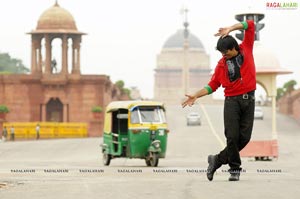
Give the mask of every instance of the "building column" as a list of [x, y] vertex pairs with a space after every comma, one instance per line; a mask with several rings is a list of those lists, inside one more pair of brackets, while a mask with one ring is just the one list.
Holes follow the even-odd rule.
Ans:
[[272, 138], [273, 140], [277, 140], [277, 130], [276, 125], [277, 127], [276, 120], [276, 96], [277, 92], [276, 83], [276, 75], [272, 75], [271, 78], [271, 91], [270, 95], [272, 99]]
[[41, 47], [42, 48], [41, 44], [41, 40], [36, 44], [38, 44], [37, 49], [38, 53], [37, 55], [38, 57], [37, 70], [39, 73], [42, 73], [43, 69], [42, 71], [43, 65], [42, 55], [42, 51]]
[[52, 50], [51, 46], [51, 42], [48, 34], [45, 34], [45, 47], [46, 51], [45, 66], [45, 74], [50, 74], [52, 73], [51, 68], [51, 54], [52, 56], [51, 50]]
[[77, 58], [76, 70], [79, 74], [80, 72], [80, 66], [81, 68], [80, 63], [80, 44], [81, 42], [80, 37], [78, 42], [77, 49], [77, 55], [76, 59]]
[[72, 71], [71, 72], [72, 74], [75, 73], [75, 66], [76, 62], [75, 58], [76, 54], [76, 45], [74, 39], [72, 41]]
[[45, 122], [46, 120], [46, 113], [47, 115], [46, 110], [46, 104], [42, 104], [42, 122]]
[[80, 74], [80, 46], [81, 40], [80, 36], [79, 36], [74, 39], [73, 40], [73, 57], [72, 62], [73, 60], [72, 70], [72, 74]]
[[61, 70], [62, 74], [68, 74], [68, 44], [67, 35], [63, 35], [62, 42], [62, 72]]
[[36, 51], [37, 47], [36, 46], [36, 41], [33, 35], [32, 34], [31, 49], [31, 70], [32, 74], [36, 73], [37, 69], [37, 58], [36, 53], [37, 55]]
[[186, 93], [187, 95], [189, 88], [189, 57], [188, 59], [189, 53], [189, 44], [187, 40], [188, 39], [185, 39], [183, 49], [183, 59], [182, 76], [182, 83], [183, 95], [181, 96], [185, 96]]
[[272, 100], [272, 138], [273, 140], [277, 140], [277, 130], [276, 125], [277, 127], [276, 122], [276, 96], [271, 96]]
[[63, 104], [63, 122], [68, 122], [68, 104]]

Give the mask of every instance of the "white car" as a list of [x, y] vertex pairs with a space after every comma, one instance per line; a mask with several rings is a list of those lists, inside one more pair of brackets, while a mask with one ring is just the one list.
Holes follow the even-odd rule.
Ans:
[[255, 107], [254, 115], [254, 119], [259, 119], [263, 120], [264, 114], [261, 107]]
[[201, 118], [200, 113], [196, 112], [192, 112], [188, 114], [186, 118], [187, 119], [187, 123], [188, 127], [190, 125], [201, 125]]

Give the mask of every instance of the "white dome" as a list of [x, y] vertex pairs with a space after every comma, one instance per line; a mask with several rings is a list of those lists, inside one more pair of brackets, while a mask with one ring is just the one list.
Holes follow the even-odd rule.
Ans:
[[[181, 29], [174, 34], [170, 36], [164, 44], [163, 47], [163, 49], [168, 48], [183, 48], [184, 42], [184, 31], [185, 30]], [[191, 48], [196, 48], [204, 52], [205, 50], [203, 45], [199, 38], [190, 32], [189, 32], [188, 36], [189, 46]]]
[[265, 47], [260, 43], [256, 41], [254, 44], [254, 47], [253, 52], [256, 68], [256, 69], [263, 68], [273, 68], [275, 69], [280, 68], [280, 65], [278, 60], [274, 53], [269, 49]]
[[256, 41], [255, 40], [254, 46], [253, 53], [256, 69], [257, 73], [268, 73], [287, 74], [292, 72], [281, 67], [279, 61], [273, 52], [269, 49], [263, 46], [260, 42]]

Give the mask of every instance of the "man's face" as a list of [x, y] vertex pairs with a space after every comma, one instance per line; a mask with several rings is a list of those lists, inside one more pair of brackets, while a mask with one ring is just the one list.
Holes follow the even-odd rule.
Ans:
[[221, 52], [223, 57], [227, 58], [225, 59], [230, 59], [236, 56], [237, 54], [238, 56], [238, 50], [237, 52], [235, 48], [231, 49], [229, 49]]

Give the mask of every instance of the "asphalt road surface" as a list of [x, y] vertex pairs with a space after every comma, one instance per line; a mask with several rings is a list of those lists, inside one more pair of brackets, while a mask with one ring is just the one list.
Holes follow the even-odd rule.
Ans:
[[[159, 160], [159, 166], [155, 168], [146, 167], [144, 160], [134, 159], [113, 159], [110, 166], [106, 167], [102, 166], [102, 154], [99, 145], [103, 142], [101, 138], [19, 141], [0, 143], [0, 199], [50, 199], [115, 198], [130, 199], [134, 198], [193, 199], [212, 198], [237, 199], [270, 198], [274, 199], [285, 198], [294, 199], [299, 198], [300, 192], [300, 146], [300, 125], [290, 118], [279, 114], [277, 116], [278, 126], [279, 158], [268, 161], [256, 161], [252, 158], [242, 158], [243, 172], [238, 182], [228, 182], [227, 165], [220, 168], [215, 175], [214, 180], [210, 182], [206, 179], [207, 155], [218, 153], [223, 147], [225, 142], [223, 131], [222, 105], [197, 105], [192, 108], [188, 107], [184, 109], [178, 106], [167, 106], [167, 115], [170, 131], [168, 141], [167, 158]], [[264, 106], [264, 120], [255, 120], [252, 140], [271, 139], [271, 109]], [[202, 126], [186, 126], [185, 115], [191, 111], [197, 111], [202, 114]]]

